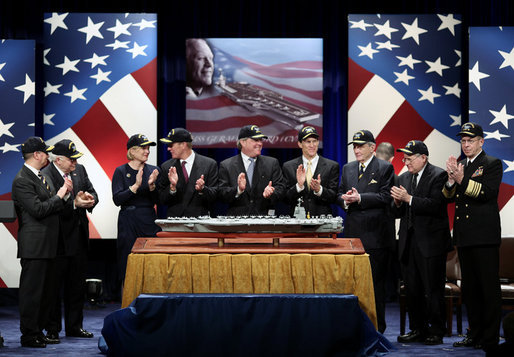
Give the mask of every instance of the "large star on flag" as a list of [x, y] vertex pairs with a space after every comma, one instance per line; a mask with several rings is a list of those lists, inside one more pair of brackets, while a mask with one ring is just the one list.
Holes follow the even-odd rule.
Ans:
[[480, 80], [489, 77], [489, 74], [483, 73], [479, 71], [479, 63], [477, 60], [475, 64], [473, 67], [469, 72], [469, 83], [473, 83], [480, 92]]
[[100, 22], [95, 24], [91, 19], [92, 18], [88, 17], [88, 22], [87, 26], [78, 29], [79, 32], [82, 32], [86, 34], [86, 44], [94, 37], [98, 38], [103, 39], [103, 35], [101, 34], [100, 29], [103, 26], [104, 22]]
[[59, 13], [52, 13], [51, 17], [44, 20], [44, 22], [50, 24], [51, 26], [50, 34], [54, 34], [53, 33], [57, 28], [61, 28], [67, 30], [68, 28], [64, 22], [64, 20], [68, 15], [70, 13], [57, 14]]
[[148, 46], [149, 45], [140, 46], [136, 43], [138, 42], [134, 42], [134, 47], [131, 49], [125, 50], [128, 52], [132, 54], [132, 59], [133, 59], [139, 55], [147, 56], [147, 55], [144, 51]]
[[148, 21], [144, 19], [140, 19], [142, 20], [138, 23], [133, 24], [133, 26], [138, 26], [140, 31], [146, 28], [155, 28], [155, 26], [156, 20]]
[[86, 100], [86, 97], [83, 96], [83, 94], [86, 90], [87, 92], [87, 88], [79, 89], [74, 85], [72, 87], [72, 91], [70, 92], [64, 93], [65, 96], [69, 96], [72, 104], [76, 99]]
[[31, 80], [27, 73], [25, 76], [25, 83], [16, 87], [15, 88], [15, 89], [23, 92], [24, 94], [24, 103], [31, 97], [29, 96], [35, 95], [35, 82], [31, 81]]
[[443, 74], [443, 70], [447, 69], [450, 67], [441, 63], [441, 59], [439, 56], [436, 61], [432, 62], [427, 60], [425, 61], [429, 68], [426, 72], [427, 73], [435, 72], [441, 76], [442, 78]]
[[461, 21], [457, 19], [454, 18], [453, 14], [450, 14], [446, 16], [444, 15], [438, 15], [440, 14], [436, 15], [439, 17], [441, 21], [441, 25], [439, 26], [438, 31], [442, 30], [447, 29], [455, 36], [455, 26], [461, 23]]
[[45, 97], [53, 93], [58, 94], [60, 94], [59, 88], [63, 85], [61, 84], [53, 85], [49, 82], [47, 81], [44, 89]]
[[122, 24], [118, 19], [116, 19], [116, 25], [107, 29], [109, 31], [114, 32], [114, 39], [123, 34], [127, 35], [131, 35], [132, 34], [128, 31], [128, 27], [129, 27], [133, 24], [131, 23]]
[[500, 54], [504, 59], [503, 63], [501, 64], [499, 68], [504, 68], [510, 66], [513, 70], [514, 68], [514, 46], [511, 51], [508, 53], [500, 50], [498, 51]]
[[349, 28], [359, 28], [365, 31], [367, 27], [373, 27], [373, 25], [369, 24], [364, 22], [364, 20], [359, 20], [361, 21], [348, 21], [351, 23], [351, 27]]
[[55, 125], [52, 120], [52, 119], [55, 115], [55, 113], [51, 113], [53, 114], [43, 114], [43, 124], [50, 125], [54, 126]]
[[0, 137], [2, 137], [4, 135], [12, 137], [14, 137], [12, 133], [11, 133], [9, 129], [14, 125], [14, 121], [13, 123], [8, 123], [4, 124], [2, 120], [0, 118]]
[[419, 27], [418, 24], [418, 18], [416, 18], [413, 22], [412, 24], [401, 23], [403, 27], [404, 27], [406, 31], [402, 38], [402, 40], [404, 40], [408, 38], [412, 38], [419, 46], [419, 35], [427, 32], [427, 30]]
[[105, 58], [106, 60], [109, 56], [110, 55], [100, 56], [99, 56], [95, 53], [94, 52], [92, 58], [84, 59], [84, 62], [87, 62], [91, 64], [91, 69], [97, 66], [98, 65], [106, 65]]
[[507, 167], [504, 172], [504, 173], [512, 171], [514, 171], [514, 160], [510, 161], [511, 160], [503, 160], [503, 161], [507, 166]]
[[61, 68], [63, 71], [62, 75], [64, 76], [66, 73], [70, 71], [79, 72], [79, 71], [76, 67], [76, 66], [80, 61], [80, 59], [70, 61], [67, 56], [64, 56], [64, 62], [60, 64], [58, 64], [54, 67]]
[[373, 35], [376, 36], [383, 35], [385, 36], [389, 39], [391, 39], [391, 36], [392, 32], [396, 32], [399, 30], [398, 29], [390, 27], [390, 21], [388, 20], [382, 25], [378, 24], [374, 24], [374, 26], [379, 30]]
[[484, 131], [485, 136], [486, 135], [484, 139], [495, 139], [499, 141], [501, 141], [502, 138], [510, 137], [509, 135], [503, 134], [500, 133], [499, 130], [495, 130], [497, 131], [491, 132]]
[[97, 70], [97, 74], [93, 75], [90, 76], [90, 78], [96, 79], [96, 82], [97, 86], [99, 84], [103, 81], [111, 82], [111, 81], [108, 77], [112, 72], [113, 71], [103, 72], [100, 67]]
[[361, 56], [367, 56], [371, 59], [373, 59], [373, 54], [379, 52], [379, 51], [372, 48], [372, 46], [371, 42], [366, 46], [362, 46], [358, 45], [358, 47], [361, 51], [362, 52], [358, 55]]
[[398, 82], [402, 82], [406, 84], [407, 85], [409, 85], [409, 80], [416, 78], [414, 77], [409, 75], [406, 68], [405, 68], [403, 72], [401, 73], [397, 72], [393, 72], [397, 77], [397, 78], [394, 83]]
[[508, 121], [514, 118], [514, 116], [507, 113], [506, 105], [504, 105], [500, 111], [496, 111], [490, 110], [489, 111], [494, 117], [495, 118], [491, 121], [490, 125], [492, 125], [499, 122], [502, 123], [508, 130]]
[[12, 145], [6, 142], [5, 142], [3, 146], [0, 146], [0, 150], [1, 149], [3, 153], [9, 152], [10, 151], [19, 152], [19, 151], [18, 147], [22, 144], [18, 144]]
[[414, 69], [414, 64], [421, 63], [421, 61], [413, 58], [411, 53], [407, 57], [397, 56], [395, 57], [397, 58], [401, 61], [400, 62], [398, 65], [399, 66], [407, 66], [412, 69]]
[[431, 103], [434, 104], [434, 98], [439, 97], [440, 97], [440, 94], [433, 92], [432, 86], [430, 86], [427, 90], [423, 90], [419, 89], [418, 90], [422, 95], [418, 100], [418, 101], [427, 100]]

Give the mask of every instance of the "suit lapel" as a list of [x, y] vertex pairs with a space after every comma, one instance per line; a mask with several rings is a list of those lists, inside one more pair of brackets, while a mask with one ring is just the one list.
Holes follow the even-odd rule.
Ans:
[[325, 173], [324, 171], [326, 166], [326, 163], [324, 159], [320, 156], [319, 155], [318, 163], [315, 171], [313, 174], [313, 178], [315, 178], [315, 180], [320, 173], [322, 178], [323, 178]]
[[24, 165], [23, 168], [25, 171], [25, 176], [31, 180], [37, 185], [41, 188], [40, 191], [40, 192], [44, 192], [46, 195], [50, 197], [51, 195], [51, 193], [46, 187], [43, 183], [41, 179], [28, 168]]
[[[427, 164], [424, 170], [423, 171], [422, 175], [419, 180], [415, 191], [419, 193], [419, 192], [423, 192], [423, 188], [428, 186], [424, 184], [427, 183], [430, 179], [430, 178], [432, 171], [430, 166], [431, 164], [427, 162]], [[412, 174], [411, 176], [411, 183], [412, 181]]]

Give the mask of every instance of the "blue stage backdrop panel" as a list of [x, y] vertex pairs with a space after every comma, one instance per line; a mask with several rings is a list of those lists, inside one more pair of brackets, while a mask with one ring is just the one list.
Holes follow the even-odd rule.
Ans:
[[372, 323], [359, 307], [357, 297], [352, 295], [232, 295], [228, 294], [166, 295], [143, 295], [136, 298], [130, 307], [114, 312], [106, 317], [102, 331], [110, 355], [115, 356], [259, 356], [364, 356], [389, 351], [393, 347], [381, 334], [377, 333]]
[[[395, 148], [402, 147], [411, 139], [423, 140], [428, 146], [431, 163], [444, 167], [449, 154], [460, 156], [460, 147], [456, 136], [461, 123], [461, 90], [462, 26], [461, 16], [452, 14], [436, 15], [358, 15], [350, 14], [349, 19], [349, 36], [348, 53], [349, 57], [348, 134], [349, 142], [356, 131], [366, 129], [371, 130], [378, 142], [391, 142]], [[397, 175], [404, 166], [399, 155], [392, 161]], [[349, 146], [348, 156], [349, 160], [354, 156]]]
[[[91, 225], [90, 238], [114, 238], [118, 235], [116, 226], [118, 209], [112, 201], [111, 179], [116, 167], [126, 163], [126, 143], [133, 134], [145, 134], [152, 142], [157, 140], [157, 14], [103, 13], [45, 13], [43, 43], [44, 49], [44, 138], [51, 144], [65, 138], [72, 140], [85, 155], [78, 161], [84, 165], [100, 199], [93, 213], [89, 216]], [[157, 160], [156, 150], [151, 150], [148, 163], [155, 164]]]
[[[234, 148], [240, 127], [256, 123], [269, 138], [266, 144], [266, 148], [297, 148], [297, 131], [305, 125], [312, 125], [322, 134], [323, 118], [323, 40], [318, 38], [210, 38], [206, 40], [214, 56], [213, 62], [203, 67], [203, 71], [212, 76], [211, 85], [205, 85], [202, 92], [193, 90], [195, 64], [187, 51], [191, 38], [186, 41], [186, 66], [186, 126], [193, 134], [195, 147], [223, 147]], [[208, 83], [207, 78], [203, 83]], [[320, 139], [322, 146], [322, 135]]]
[[[21, 145], [29, 136], [33, 136], [35, 131], [35, 40], [0, 40], [0, 200], [11, 200], [11, 193], [12, 181], [24, 162], [21, 152]], [[4, 224], [0, 223], [0, 274], [0, 287], [8, 287], [13, 288], [18, 287], [19, 282], [20, 266], [17, 256], [17, 222]]]
[[470, 109], [469, 120], [480, 124], [483, 128], [485, 137], [484, 148], [485, 152], [501, 159], [503, 164], [503, 175], [498, 202], [500, 208], [502, 236], [509, 237], [514, 237], [514, 201], [512, 197], [514, 193], [514, 122], [509, 123], [514, 117], [514, 27], [470, 27], [469, 50], [469, 105]]

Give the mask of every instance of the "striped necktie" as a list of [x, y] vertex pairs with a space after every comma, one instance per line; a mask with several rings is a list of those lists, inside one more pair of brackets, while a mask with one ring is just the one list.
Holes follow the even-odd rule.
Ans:
[[45, 176], [42, 175], [40, 171], [38, 171], [38, 176], [43, 183], [45, 187], [46, 187], [48, 191], [50, 191], [50, 187], [46, 180]]
[[363, 162], [362, 164], [361, 162], [359, 170], [359, 174], [358, 179], [360, 180], [362, 177], [364, 173], [365, 166]]
[[252, 182], [254, 170], [255, 164], [255, 158], [249, 158], [250, 163], [247, 170], [247, 175], [250, 186], [252, 186]]

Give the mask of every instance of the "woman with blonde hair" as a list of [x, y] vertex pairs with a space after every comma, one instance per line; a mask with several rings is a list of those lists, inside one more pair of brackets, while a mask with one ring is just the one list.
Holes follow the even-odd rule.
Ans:
[[113, 200], [116, 206], [121, 206], [118, 218], [117, 250], [119, 275], [122, 281], [124, 280], [128, 256], [136, 239], [140, 237], [147, 237], [154, 236], [161, 229], [153, 222], [157, 219], [155, 207], [158, 202], [158, 194], [156, 188], [156, 183], [160, 172], [158, 167], [146, 163], [150, 150], [150, 146], [156, 146], [155, 142], [150, 141], [145, 135], [135, 134], [128, 139], [127, 146], [127, 163], [116, 168], [112, 180], [112, 188]]

